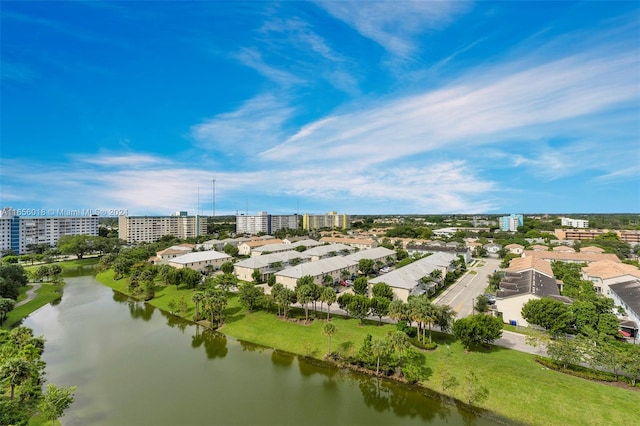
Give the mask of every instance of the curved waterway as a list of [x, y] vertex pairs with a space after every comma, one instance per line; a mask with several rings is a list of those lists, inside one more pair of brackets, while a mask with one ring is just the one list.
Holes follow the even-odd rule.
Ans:
[[24, 324], [46, 338], [47, 380], [52, 383], [77, 386], [76, 401], [61, 420], [64, 425], [376, 425], [472, 424], [480, 426], [494, 424], [490, 419], [479, 417], [452, 404], [445, 403], [416, 388], [308, 361], [303, 358], [238, 341], [181, 320], [144, 303], [134, 301], [98, 283], [93, 276], [67, 277], [62, 302], [42, 308], [25, 320]]

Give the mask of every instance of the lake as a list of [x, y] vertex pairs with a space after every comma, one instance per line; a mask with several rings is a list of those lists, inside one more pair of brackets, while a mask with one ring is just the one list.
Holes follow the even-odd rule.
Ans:
[[179, 319], [147, 304], [135, 301], [100, 284], [91, 276], [65, 277], [64, 296], [59, 303], [45, 306], [26, 319], [23, 323], [47, 339], [44, 359], [47, 363], [47, 380], [58, 385], [77, 385], [76, 400], [61, 420], [64, 425], [419, 425], [429, 424], [482, 425], [496, 424], [490, 419], [478, 417], [470, 412], [430, 396], [428, 391], [334, 367], [300, 357], [242, 342]]

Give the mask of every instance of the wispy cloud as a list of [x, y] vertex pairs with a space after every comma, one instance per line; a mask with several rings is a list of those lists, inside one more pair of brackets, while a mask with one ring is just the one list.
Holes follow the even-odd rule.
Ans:
[[385, 2], [333, 1], [328, 0], [316, 2], [335, 17], [354, 27], [360, 34], [375, 41], [392, 54], [399, 57], [411, 55], [416, 49], [415, 36], [428, 30], [443, 28], [449, 24], [454, 17], [468, 10], [470, 3], [459, 1], [454, 2], [442, 1], [403, 1]]
[[280, 142], [282, 138], [284, 124], [290, 119], [294, 111], [293, 107], [287, 105], [284, 98], [277, 98], [273, 95], [260, 95], [246, 102], [233, 112], [220, 114], [202, 123], [195, 125], [191, 130], [191, 135], [199, 146], [210, 150], [242, 153], [259, 151]]
[[3, 84], [14, 83], [26, 83], [31, 81], [37, 77], [37, 73], [29, 67], [23, 64], [15, 63], [5, 60], [2, 61], [1, 72], [2, 80]]
[[[323, 119], [315, 127], [312, 123], [306, 128], [314, 130], [302, 137], [298, 137], [263, 152], [262, 156], [269, 160], [293, 159], [297, 162], [313, 162], [323, 159], [328, 161], [357, 155], [363, 167], [382, 162], [441, 149], [468, 147], [499, 143], [511, 139], [526, 140], [531, 128], [549, 126], [553, 127], [555, 123], [634, 104], [640, 95], [637, 73], [640, 63], [639, 56], [624, 52], [603, 56], [599, 53], [592, 55], [579, 55], [514, 71], [511, 63], [504, 65], [506, 72], [501, 72], [499, 67], [479, 76], [470, 71], [457, 83], [419, 95], [382, 102], [358, 111], [332, 115], [330, 120]], [[571, 134], [571, 129], [558, 130], [562, 135]], [[547, 137], [558, 136], [552, 132]]]

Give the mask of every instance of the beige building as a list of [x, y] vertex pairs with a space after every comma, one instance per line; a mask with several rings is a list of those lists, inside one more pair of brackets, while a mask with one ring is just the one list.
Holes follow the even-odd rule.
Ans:
[[524, 251], [524, 246], [523, 246], [519, 244], [513, 243], [505, 246], [503, 247], [511, 254], [516, 254], [521, 255]]
[[366, 250], [361, 250], [349, 255], [345, 256], [348, 259], [358, 262], [362, 259], [366, 259], [373, 260], [375, 264], [379, 262], [379, 263], [383, 265], [391, 264], [395, 263], [397, 255], [396, 251], [388, 249], [384, 247], [377, 247], [372, 249]]
[[331, 237], [324, 237], [320, 239], [320, 242], [332, 244], [339, 244], [348, 245], [355, 248], [362, 249], [370, 249], [378, 246], [377, 241], [370, 239], [349, 238]]
[[166, 264], [170, 260], [188, 253], [192, 252], [195, 246], [191, 244], [180, 244], [182, 245], [172, 246], [168, 248], [157, 252], [156, 257], [152, 260], [158, 264]]
[[234, 272], [238, 279], [246, 281], [252, 281], [254, 270], [260, 271], [262, 281], [266, 281], [271, 275], [284, 269], [303, 263], [311, 261], [311, 257], [304, 253], [300, 253], [296, 251], [286, 251], [278, 253], [268, 254], [257, 256], [253, 256], [247, 259], [238, 262], [234, 264]]
[[561, 296], [557, 282], [553, 274], [550, 263], [542, 259], [530, 256], [513, 259], [510, 264], [501, 283], [500, 288], [496, 294], [496, 310], [502, 314], [503, 321], [515, 325], [529, 326], [527, 322], [522, 316], [521, 311], [524, 304], [531, 300], [546, 297], [550, 297], [565, 303], [571, 303], [571, 299]]
[[615, 284], [635, 279], [640, 279], [640, 270], [633, 265], [626, 264], [619, 262], [615, 262], [608, 260], [593, 262], [587, 266], [582, 268], [582, 279], [591, 281], [598, 294], [609, 297], [609, 285]]
[[252, 251], [257, 248], [269, 245], [276, 245], [282, 244], [282, 240], [278, 239], [261, 239], [255, 240], [248, 241], [238, 245], [238, 254], [244, 256], [251, 255]]
[[589, 263], [604, 260], [609, 260], [613, 262], [620, 263], [620, 261], [615, 254], [604, 253], [566, 252], [544, 251], [537, 251], [525, 250], [522, 255], [524, 257], [533, 257], [545, 260], [549, 262], [554, 261], [558, 261], [578, 263]]
[[297, 280], [304, 276], [311, 276], [316, 284], [322, 285], [325, 276], [330, 276], [334, 282], [346, 276], [350, 277], [357, 273], [358, 262], [339, 256], [314, 261], [300, 264], [280, 271], [275, 273], [277, 283], [280, 283], [286, 287], [291, 289], [295, 289]]
[[149, 242], [155, 242], [164, 236], [170, 235], [180, 239], [192, 238], [206, 234], [206, 227], [208, 218], [203, 216], [189, 216], [183, 211], [170, 216], [119, 216], [118, 224], [119, 228], [118, 230], [119, 238], [130, 243]]
[[304, 253], [311, 256], [312, 261], [316, 261], [321, 259], [326, 258], [337, 256], [345, 256], [356, 251], [356, 248], [347, 245], [341, 244], [325, 244], [323, 245], [317, 246], [306, 250]]
[[209, 270], [218, 271], [223, 263], [231, 261], [231, 257], [227, 254], [214, 251], [199, 251], [197, 252], [193, 252], [179, 256], [169, 260], [168, 264], [176, 268], [188, 268], [202, 272]]
[[[443, 282], [447, 272], [453, 270], [452, 263], [459, 258], [454, 253], [440, 252], [418, 260], [410, 264], [370, 280], [371, 287], [377, 283], [383, 282], [387, 284], [392, 288], [395, 298], [406, 302], [410, 295], [418, 295], [426, 293]], [[434, 270], [439, 270], [441, 274], [441, 278], [437, 281], [427, 284], [422, 282], [423, 278], [433, 273]]]
[[333, 229], [343, 229], [345, 230], [350, 228], [351, 224], [349, 216], [345, 214], [339, 214], [334, 211], [321, 215], [303, 214], [302, 227], [306, 230], [317, 230], [326, 228]]

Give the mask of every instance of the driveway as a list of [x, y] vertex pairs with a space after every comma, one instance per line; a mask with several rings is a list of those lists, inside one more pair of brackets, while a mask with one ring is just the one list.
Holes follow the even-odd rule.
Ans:
[[499, 267], [500, 259], [480, 259], [478, 263], [483, 266], [469, 267], [466, 274], [434, 300], [435, 304], [451, 306], [457, 313], [457, 318], [462, 318], [473, 314], [474, 310], [475, 299], [480, 295], [484, 294], [485, 290], [488, 285], [488, 277]]

